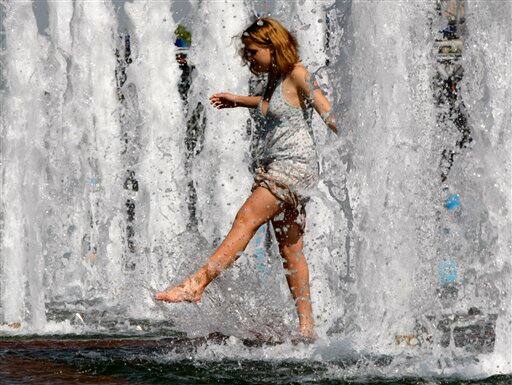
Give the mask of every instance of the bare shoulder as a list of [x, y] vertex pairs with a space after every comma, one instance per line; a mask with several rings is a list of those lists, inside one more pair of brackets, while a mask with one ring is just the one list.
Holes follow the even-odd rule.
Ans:
[[298, 84], [302, 82], [302, 81], [306, 81], [309, 74], [308, 70], [306, 68], [301, 62], [297, 62], [294, 67], [290, 73], [290, 75], [294, 82]]
[[294, 83], [295, 87], [303, 93], [308, 93], [308, 83], [310, 76], [309, 72], [305, 66], [301, 62], [296, 63], [289, 76], [292, 82]]

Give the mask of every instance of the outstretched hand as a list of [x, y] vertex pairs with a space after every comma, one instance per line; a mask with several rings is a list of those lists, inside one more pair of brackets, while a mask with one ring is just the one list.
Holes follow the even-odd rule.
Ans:
[[225, 108], [232, 108], [237, 106], [237, 95], [230, 93], [222, 92], [224, 93], [217, 93], [215, 94], [210, 97], [210, 101], [213, 106], [218, 109]]

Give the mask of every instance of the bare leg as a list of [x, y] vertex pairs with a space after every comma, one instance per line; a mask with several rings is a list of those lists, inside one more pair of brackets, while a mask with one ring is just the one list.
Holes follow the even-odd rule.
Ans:
[[179, 285], [156, 294], [155, 299], [170, 302], [198, 302], [206, 286], [225, 269], [234, 263], [254, 235], [260, 225], [268, 221], [283, 209], [282, 202], [269, 191], [262, 187], [257, 187], [239, 210], [236, 216], [231, 229], [224, 240], [215, 252], [201, 268]]
[[294, 298], [299, 320], [301, 335], [305, 337], [309, 340], [313, 340], [317, 338], [314, 328], [314, 321], [310, 296], [309, 273], [308, 264], [303, 252], [303, 235], [300, 226], [296, 221], [298, 213], [296, 209], [288, 206], [284, 211], [272, 220], [273, 225], [279, 245], [279, 249], [283, 260], [283, 266], [287, 270], [286, 277], [291, 293]]

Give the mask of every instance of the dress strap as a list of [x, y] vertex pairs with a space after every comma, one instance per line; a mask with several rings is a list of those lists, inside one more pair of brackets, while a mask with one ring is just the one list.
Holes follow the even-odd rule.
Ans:
[[308, 130], [310, 135], [312, 139], [316, 146], [316, 141], [314, 135], [312, 125], [314, 111], [313, 113], [314, 92], [315, 89], [319, 88], [320, 87], [315, 88], [314, 83], [315, 81], [315, 74], [309, 74], [308, 78], [306, 80], [309, 86], [309, 95], [307, 95], [307, 102], [309, 103], [310, 107], [308, 110], [309, 114], [309, 124], [307, 124]]
[[260, 116], [265, 117], [265, 115], [263, 115], [262, 106], [262, 104], [264, 96], [262, 95], [258, 103], [256, 108], [257, 112]]

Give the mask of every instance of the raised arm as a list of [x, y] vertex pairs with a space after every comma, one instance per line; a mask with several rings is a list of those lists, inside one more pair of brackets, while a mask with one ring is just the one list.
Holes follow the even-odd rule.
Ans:
[[257, 96], [251, 96], [237, 95], [237, 101], [236, 105], [237, 107], [241, 107], [254, 108], [258, 106], [258, 104], [262, 97], [261, 95]]
[[339, 135], [332, 112], [331, 104], [325, 96], [317, 81], [311, 77], [307, 69], [301, 66], [298, 66], [292, 71], [291, 76], [298, 90], [305, 96], [310, 99], [315, 109], [329, 128], [337, 135]]
[[226, 108], [243, 107], [253, 108], [257, 107], [260, 100], [261, 100], [262, 96], [249, 96], [237, 95], [232, 93], [224, 92], [214, 94], [210, 97], [210, 101], [213, 106], [218, 109]]

